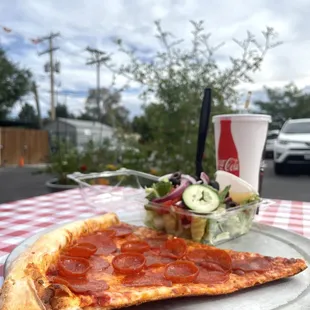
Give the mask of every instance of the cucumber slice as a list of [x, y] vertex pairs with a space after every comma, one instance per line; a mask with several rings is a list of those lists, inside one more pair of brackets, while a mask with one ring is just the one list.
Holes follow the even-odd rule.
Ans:
[[203, 185], [198, 184], [194, 184], [187, 187], [183, 193], [182, 198], [186, 206], [196, 212], [201, 213], [209, 213], [213, 211], [219, 207], [220, 203], [220, 199], [218, 194], [213, 188]]

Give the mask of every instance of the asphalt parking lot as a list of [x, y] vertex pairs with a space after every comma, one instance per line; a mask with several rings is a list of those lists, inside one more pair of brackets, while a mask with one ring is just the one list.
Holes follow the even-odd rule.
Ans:
[[33, 174], [33, 172], [38, 171], [38, 168], [33, 168], [25, 167], [21, 168], [9, 167], [7, 168], [0, 168], [0, 203], [2, 203], [40, 195], [47, 194], [48, 192], [45, 186], [46, 181], [52, 177], [46, 174]]
[[272, 160], [267, 160], [266, 163], [267, 167], [266, 167], [264, 175], [264, 179], [262, 189], [262, 196], [266, 198], [270, 198], [288, 200], [301, 201], [305, 201], [310, 202], [310, 168], [300, 167], [296, 167], [296, 169], [291, 169], [290, 174], [281, 176], [276, 176], [273, 171], [273, 164]]
[[[34, 174], [32, 173], [38, 169], [26, 167], [20, 168], [10, 167], [8, 168], [0, 168], [0, 203], [2, 203], [40, 195], [47, 194], [48, 192], [45, 186], [45, 182], [52, 177], [46, 174]], [[269, 198], [300, 201], [306, 201], [310, 202], [310, 170], [307, 175], [303, 169], [296, 170], [294, 174], [282, 176], [276, 176], [273, 172], [273, 163], [269, 159], [266, 163], [267, 165], [265, 172], [262, 190], [262, 197]]]

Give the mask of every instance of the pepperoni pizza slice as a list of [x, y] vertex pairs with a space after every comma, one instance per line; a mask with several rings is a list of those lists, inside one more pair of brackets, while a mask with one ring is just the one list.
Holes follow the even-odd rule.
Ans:
[[70, 224], [44, 235], [27, 250], [13, 263], [5, 280], [0, 297], [0, 310], [34, 310], [109, 309], [120, 308], [156, 300], [186, 296], [227, 294], [246, 288], [295, 275], [307, 268], [305, 261], [301, 259], [262, 256], [258, 254], [225, 250], [162, 234], [145, 227], [131, 226], [120, 222], [116, 215], [110, 213], [102, 216]]

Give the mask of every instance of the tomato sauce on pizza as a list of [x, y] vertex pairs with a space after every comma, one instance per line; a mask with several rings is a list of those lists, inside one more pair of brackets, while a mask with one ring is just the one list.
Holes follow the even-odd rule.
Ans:
[[159, 286], [165, 286], [170, 287], [174, 284], [184, 284], [188, 283], [197, 284], [215, 284], [228, 282], [231, 274], [235, 272], [243, 273], [260, 272], [268, 270], [271, 266], [269, 259], [262, 257], [250, 259], [232, 258], [227, 251], [215, 248], [196, 248], [192, 246], [188, 247], [184, 239], [168, 237], [160, 235], [156, 237], [149, 238], [135, 233], [132, 227], [125, 225], [115, 225], [106, 230], [100, 231], [78, 239], [75, 243], [62, 251], [56, 265], [51, 267], [52, 272], [48, 271], [49, 279], [53, 284], [63, 284], [70, 288], [74, 293], [93, 296], [95, 305], [103, 304], [102, 298], [112, 285], [116, 284], [128, 287]]

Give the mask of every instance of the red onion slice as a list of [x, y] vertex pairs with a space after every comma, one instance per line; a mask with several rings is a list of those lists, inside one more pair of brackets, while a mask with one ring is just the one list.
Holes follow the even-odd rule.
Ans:
[[171, 192], [168, 194], [162, 197], [156, 198], [151, 201], [157, 203], [162, 203], [169, 200], [172, 200], [179, 197], [183, 194], [184, 191], [190, 183], [186, 180], [181, 180], [181, 184]]
[[182, 174], [181, 177], [181, 179], [184, 179], [188, 181], [192, 184], [196, 184], [196, 182], [195, 178], [194, 178], [191, 176], [186, 174]]
[[209, 184], [210, 178], [209, 180], [209, 176], [204, 172], [201, 172], [200, 177], [200, 178], [203, 182], [205, 184]]

